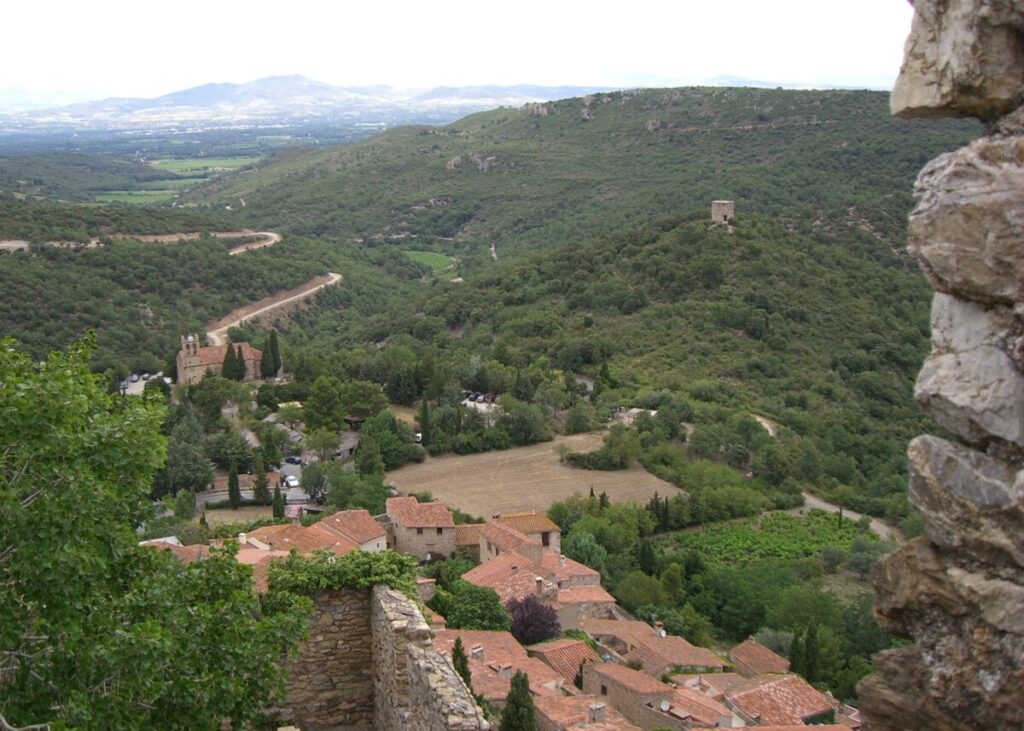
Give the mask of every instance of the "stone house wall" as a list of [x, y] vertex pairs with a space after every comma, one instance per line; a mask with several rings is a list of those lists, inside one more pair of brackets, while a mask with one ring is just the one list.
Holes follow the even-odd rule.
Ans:
[[431, 527], [425, 527], [421, 529], [404, 527], [394, 522], [392, 529], [394, 537], [395, 550], [401, 553], [415, 556], [425, 561], [428, 553], [434, 558], [446, 558], [454, 554], [456, 548], [454, 527], [435, 528]]
[[611, 705], [628, 720], [642, 728], [670, 728], [676, 731], [686, 731], [687, 726], [684, 722], [670, 717], [655, 710], [662, 700], [670, 700], [671, 692], [667, 687], [664, 693], [639, 694], [612, 679], [595, 671], [593, 663], [586, 663], [583, 669], [583, 692], [600, 698]]

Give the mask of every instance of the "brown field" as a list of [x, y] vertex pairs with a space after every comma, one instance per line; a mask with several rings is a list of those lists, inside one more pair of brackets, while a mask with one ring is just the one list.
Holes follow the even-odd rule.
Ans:
[[387, 409], [398, 419], [405, 422], [411, 427], [415, 427], [416, 423], [415, 416], [415, 412], [414, 408], [394, 404], [390, 404]]
[[554, 441], [515, 449], [463, 456], [448, 455], [437, 458], [428, 458], [423, 464], [407, 466], [386, 474], [401, 493], [429, 491], [438, 499], [471, 514], [487, 517], [499, 512], [532, 511], [544, 512], [553, 502], [564, 499], [577, 492], [588, 493], [592, 485], [596, 494], [605, 491], [612, 501], [646, 502], [655, 492], [665, 495], [677, 491], [676, 487], [650, 474], [637, 464], [625, 471], [604, 472], [576, 469], [560, 462], [557, 447], [564, 442], [572, 451], [587, 451], [600, 447], [603, 433], [557, 437]]
[[[228, 508], [208, 510], [205, 511], [207, 522], [211, 525], [232, 522], [252, 522], [260, 519], [272, 517], [272, 506], [244, 506], [234, 510]], [[198, 512], [193, 522], [198, 522], [199, 518]]]

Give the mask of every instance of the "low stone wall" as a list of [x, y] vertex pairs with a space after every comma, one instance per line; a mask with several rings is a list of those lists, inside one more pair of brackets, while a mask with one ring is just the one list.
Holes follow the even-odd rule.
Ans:
[[281, 723], [292, 724], [308, 731], [350, 731], [365, 729], [416, 731], [477, 731], [491, 728], [469, 692], [446, 658], [432, 649], [432, 633], [416, 605], [401, 594], [381, 585], [372, 589], [340, 589], [319, 593], [315, 598], [308, 639], [300, 646], [298, 655], [285, 661], [289, 676], [286, 700], [271, 710]]

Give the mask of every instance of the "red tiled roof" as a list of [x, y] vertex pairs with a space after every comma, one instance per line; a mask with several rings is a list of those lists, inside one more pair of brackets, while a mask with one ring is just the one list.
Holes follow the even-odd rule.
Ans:
[[574, 560], [546, 549], [542, 554], [541, 564], [547, 570], [554, 574], [556, 581], [560, 582], [571, 579], [585, 578], [595, 585], [600, 584], [600, 572]]
[[[566, 684], [564, 679], [548, 666], [538, 660], [528, 657], [525, 650], [510, 633], [499, 631], [446, 630], [435, 631], [434, 649], [450, 657], [456, 637], [461, 638], [471, 672], [474, 691], [487, 699], [503, 702], [509, 691], [511, 678], [516, 670], [522, 670], [528, 673], [531, 691], [537, 696], [561, 695], [560, 687]], [[474, 658], [472, 651], [477, 645], [483, 648], [483, 659]]]
[[446, 505], [440, 502], [426, 503], [419, 503], [413, 496], [387, 498], [386, 503], [387, 514], [394, 522], [405, 528], [437, 528], [454, 527], [454, 522], [451, 513]]
[[475, 547], [479, 545], [480, 530], [484, 524], [464, 524], [455, 526], [456, 544], [457, 547], [470, 546]]
[[[215, 366], [219, 369], [223, 364], [226, 352], [227, 345], [200, 347], [198, 353], [200, 366], [208, 367]], [[243, 357], [244, 361], [254, 361], [258, 364], [262, 357], [262, 351], [254, 348], [247, 342], [232, 345], [236, 348], [240, 345], [242, 349]]]
[[536, 542], [520, 532], [502, 524], [492, 522], [484, 525], [480, 528], [480, 535], [502, 551], [513, 551], [517, 549], [525, 543], [532, 542]]
[[802, 678], [794, 674], [766, 674], [749, 679], [747, 683], [726, 694], [726, 699], [741, 712], [761, 724], [768, 725], [799, 725], [806, 719], [832, 710], [839, 704], [811, 686]]
[[561, 529], [544, 514], [533, 512], [519, 512], [498, 515], [495, 520], [523, 534], [550, 532], [557, 532]]
[[672, 687], [649, 675], [616, 663], [596, 663], [592, 665], [593, 671], [618, 683], [628, 690], [643, 695], [662, 695], [667, 698], [672, 692]]
[[696, 667], [723, 668], [726, 664], [723, 660], [706, 648], [694, 646], [683, 638], [672, 635], [661, 636], [657, 630], [643, 622], [632, 620], [613, 620], [584, 618], [580, 620], [580, 627], [594, 637], [609, 636], [618, 638], [622, 643], [636, 647], [624, 655], [625, 659], [640, 661], [647, 672], [659, 673], [667, 666], [677, 665]]
[[615, 599], [603, 587], [599, 586], [592, 586], [572, 587], [560, 590], [558, 593], [558, 604], [565, 606], [586, 603], [615, 603]]
[[374, 520], [367, 510], [363, 509], [340, 511], [321, 519], [318, 524], [333, 530], [357, 544], [362, 544], [380, 538], [386, 537], [386, 532], [382, 526]]
[[704, 674], [679, 674], [670, 676], [670, 681], [681, 686], [685, 686], [703, 693], [703, 694], [716, 700], [721, 699], [725, 694], [733, 689], [744, 685], [748, 679], [738, 673], [724, 672], [715, 672]]
[[608, 636], [616, 637], [624, 641], [653, 637], [658, 635], [652, 626], [637, 620], [595, 619], [585, 618], [580, 620], [580, 627], [593, 637]]
[[503, 553], [463, 574], [462, 578], [475, 585], [495, 589], [504, 604], [513, 598], [520, 599], [528, 595], [537, 593], [537, 577], [541, 578], [542, 590], [545, 594], [549, 592], [553, 593], [557, 591], [557, 586], [545, 578], [542, 568], [525, 557], [515, 552]]
[[[632, 724], [602, 698], [588, 695], [559, 697], [540, 697], [533, 700], [537, 713], [543, 716], [558, 728], [585, 728], [589, 731], [640, 731], [640, 727]], [[591, 706], [602, 706], [605, 719], [601, 721], [590, 721]]]
[[545, 642], [528, 647], [528, 651], [546, 663], [556, 672], [568, 682], [572, 682], [578, 672], [581, 663], [597, 662], [600, 658], [585, 641], [570, 639], [562, 639]]
[[205, 559], [209, 554], [209, 546], [200, 544], [192, 545], [181, 545], [167, 541], [158, 540], [143, 542], [141, 545], [153, 547], [162, 550], [168, 550], [180, 561], [184, 564], [189, 564], [199, 560]]
[[247, 538], [252, 538], [277, 550], [289, 550], [294, 547], [299, 553], [309, 553], [318, 549], [328, 549], [339, 555], [358, 549], [358, 545], [326, 526], [318, 524], [306, 527], [288, 524], [282, 525], [265, 526], [247, 534]]
[[784, 673], [789, 670], [790, 664], [788, 660], [752, 639], [749, 639], [730, 649], [729, 656], [734, 663], [741, 663], [751, 669], [755, 674], [768, 673]]
[[702, 725], [714, 727], [721, 717], [732, 717], [732, 712], [724, 705], [712, 699], [697, 691], [685, 687], [675, 689], [670, 700], [671, 707], [668, 713], [673, 716], [686, 720], [691, 720]]

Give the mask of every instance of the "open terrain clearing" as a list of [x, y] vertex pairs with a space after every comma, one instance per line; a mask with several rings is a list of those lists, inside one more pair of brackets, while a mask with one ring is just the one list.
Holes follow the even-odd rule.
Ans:
[[437, 499], [471, 514], [487, 517], [497, 513], [524, 511], [545, 512], [552, 503], [566, 498], [577, 492], [587, 494], [592, 486], [597, 495], [605, 491], [613, 502], [626, 501], [645, 503], [656, 492], [662, 495], [672, 495], [678, 488], [650, 474], [637, 464], [626, 470], [604, 472], [577, 469], [560, 462], [557, 447], [563, 443], [574, 451], [589, 451], [601, 446], [603, 433], [586, 434], [558, 437], [553, 441], [514, 449], [462, 456], [450, 455], [427, 459], [423, 464], [405, 466], [386, 475], [402, 493], [429, 491]]

